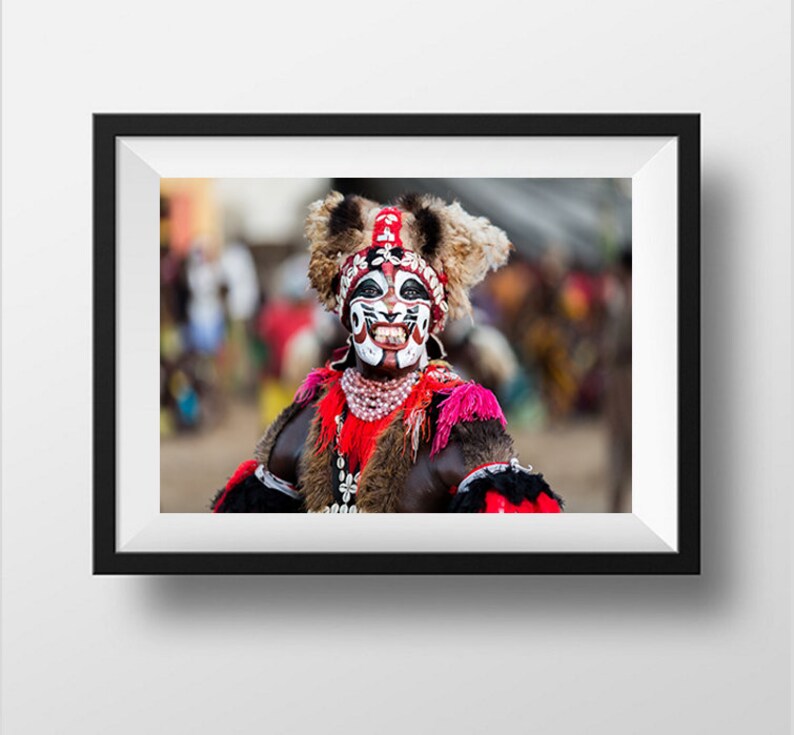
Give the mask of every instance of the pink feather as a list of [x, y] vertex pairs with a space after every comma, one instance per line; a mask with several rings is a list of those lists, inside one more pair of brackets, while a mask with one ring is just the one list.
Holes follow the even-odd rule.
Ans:
[[491, 391], [474, 382], [470, 382], [453, 388], [449, 395], [439, 405], [439, 414], [431, 450], [431, 457], [441, 451], [448, 443], [452, 427], [459, 422], [468, 422], [478, 420], [498, 419], [504, 428], [506, 420], [495, 396]]
[[329, 377], [334, 372], [326, 367], [322, 367], [314, 369], [310, 372], [296, 392], [293, 399], [297, 403], [302, 406], [307, 405], [315, 396], [319, 388]]

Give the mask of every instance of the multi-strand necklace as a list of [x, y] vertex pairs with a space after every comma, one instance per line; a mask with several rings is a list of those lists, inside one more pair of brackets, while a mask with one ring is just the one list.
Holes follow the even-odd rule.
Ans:
[[385, 381], [375, 381], [364, 378], [359, 371], [352, 367], [346, 369], [341, 378], [341, 386], [346, 398], [347, 405], [354, 416], [362, 420], [369, 422], [378, 420], [388, 415], [405, 402], [420, 375], [418, 370], [409, 373], [402, 377]]

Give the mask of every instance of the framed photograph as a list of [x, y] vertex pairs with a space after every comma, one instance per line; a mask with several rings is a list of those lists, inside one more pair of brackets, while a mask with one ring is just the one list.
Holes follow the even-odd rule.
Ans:
[[700, 122], [697, 114], [214, 115], [96, 114], [94, 126], [94, 574], [700, 574]]

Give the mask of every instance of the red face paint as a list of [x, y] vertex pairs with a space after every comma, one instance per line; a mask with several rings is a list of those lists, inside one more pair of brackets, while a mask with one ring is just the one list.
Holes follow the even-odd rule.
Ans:
[[354, 340], [360, 344], [364, 342], [367, 338], [367, 328], [366, 323], [362, 323], [361, 327], [358, 332], [354, 332]]
[[[422, 258], [420, 253], [406, 248], [401, 238], [403, 214], [397, 207], [384, 207], [377, 212], [369, 246], [349, 256], [341, 267], [336, 311], [345, 326], [349, 328], [349, 295], [354, 292], [357, 284], [372, 269], [381, 269], [393, 289], [395, 271], [398, 267], [412, 273], [426, 288], [431, 298], [431, 331], [442, 331], [448, 309], [445, 290], [446, 276], [441, 272], [436, 270]], [[387, 296], [389, 308], [393, 308], [393, 296], [390, 292]]]

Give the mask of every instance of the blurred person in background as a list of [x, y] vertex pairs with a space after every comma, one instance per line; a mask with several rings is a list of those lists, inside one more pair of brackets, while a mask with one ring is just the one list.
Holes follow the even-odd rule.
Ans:
[[535, 286], [536, 275], [528, 260], [517, 251], [504, 268], [492, 274], [475, 292], [476, 302], [481, 304], [484, 293], [497, 313], [496, 323], [512, 345], [519, 345], [524, 335], [528, 324], [534, 316], [534, 312], [526, 308], [530, 303], [530, 293]]
[[627, 247], [622, 252], [607, 290], [607, 322], [604, 341], [605, 371], [605, 410], [609, 439], [609, 464], [610, 512], [619, 512], [623, 510], [630, 488], [632, 460], [632, 281], [631, 250]]
[[[291, 346], [292, 341], [306, 330], [311, 330], [316, 317], [316, 301], [310, 293], [307, 273], [309, 256], [297, 255], [288, 259], [279, 267], [274, 275], [268, 297], [262, 305], [257, 320], [257, 335], [266, 350], [266, 354], [260, 382], [260, 409], [262, 426], [268, 426], [284, 408], [291, 403], [293, 395], [306, 372], [296, 378], [289, 364], [292, 359], [302, 366], [316, 357], [310, 346], [304, 345], [302, 351]], [[318, 362], [311, 362], [309, 368], [316, 366]]]
[[568, 269], [567, 258], [561, 248], [549, 248], [543, 255], [538, 264], [532, 286], [527, 294], [524, 308], [532, 315], [531, 319], [522, 321], [524, 331], [519, 340], [529, 361], [537, 370], [541, 393], [549, 418], [553, 424], [568, 417], [575, 405], [577, 386], [575, 371], [570, 354], [569, 333], [566, 327], [566, 320], [561, 299], [562, 288]]
[[442, 358], [445, 352], [435, 334], [442, 333], [447, 317], [460, 318], [471, 312], [469, 289], [506, 262], [511, 246], [505, 234], [486, 219], [469, 216], [457, 203], [449, 205], [432, 196], [405, 195], [393, 206], [382, 206], [365, 198], [334, 193], [311, 205], [305, 231], [310, 243], [309, 279], [324, 306], [337, 314], [352, 336], [329, 364], [310, 373], [287, 408], [279, 416], [258, 443], [254, 459], [242, 463], [213, 501], [214, 512], [317, 512], [340, 513], [375, 512], [560, 512], [561, 502], [541, 476], [518, 464], [497, 397], [479, 384], [462, 380]]
[[228, 323], [228, 330], [224, 360], [226, 379], [232, 389], [243, 394], [253, 393], [254, 383], [254, 375], [250, 341], [252, 320], [255, 316], [260, 299], [260, 288], [254, 260], [248, 247], [236, 239], [228, 243], [220, 257], [219, 268], [225, 291], [225, 304]]
[[337, 317], [327, 312], [315, 301], [312, 320], [304, 327], [298, 330], [286, 344], [282, 366], [282, 378], [285, 385], [297, 387], [315, 366], [325, 364], [331, 357], [335, 349], [345, 344], [348, 336]]
[[198, 427], [201, 417], [201, 410], [196, 377], [193, 373], [193, 362], [189, 348], [188, 313], [189, 289], [187, 283], [186, 261], [168, 248], [162, 248], [160, 263], [160, 434], [166, 437], [178, 430], [192, 429]]
[[602, 351], [599, 338], [603, 328], [603, 279], [599, 276], [582, 269], [571, 269], [566, 276], [561, 287], [560, 299], [567, 337], [567, 347], [570, 359], [572, 376], [576, 383], [575, 402], [574, 408], [580, 413], [593, 413], [600, 408], [603, 390], [602, 381]]
[[203, 355], [216, 356], [223, 345], [225, 337], [224, 308], [223, 293], [225, 286], [222, 272], [216, 259], [210, 255], [207, 242], [203, 240], [197, 240], [189, 252], [187, 259], [187, 283], [189, 292], [187, 305], [188, 323], [188, 333], [190, 348]]
[[200, 399], [201, 419], [204, 424], [215, 422], [223, 414], [223, 402], [218, 383], [219, 369], [219, 356], [226, 339], [224, 303], [225, 282], [217, 259], [210, 251], [207, 239], [201, 238], [195, 241], [188, 254], [186, 261], [186, 277], [188, 289], [187, 312], [188, 321], [187, 330], [188, 340], [186, 360]]
[[510, 343], [500, 330], [486, 322], [487, 318], [485, 314], [475, 309], [473, 318], [465, 318], [451, 321], [445, 329], [443, 335], [443, 340], [449, 359], [461, 377], [474, 380], [495, 393], [504, 409], [509, 410], [526, 395], [528, 389], [525, 377]]

